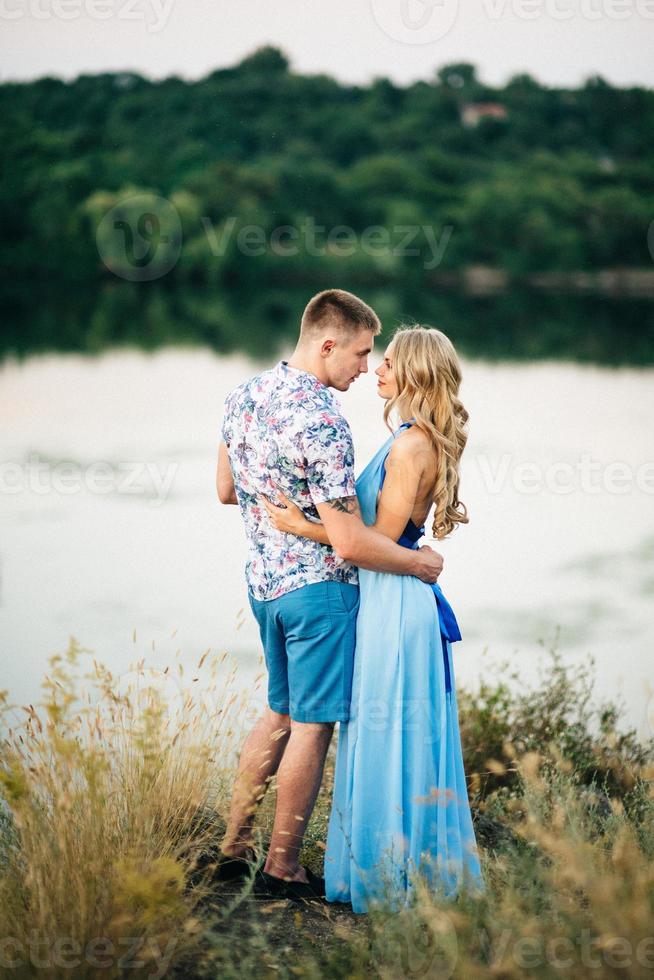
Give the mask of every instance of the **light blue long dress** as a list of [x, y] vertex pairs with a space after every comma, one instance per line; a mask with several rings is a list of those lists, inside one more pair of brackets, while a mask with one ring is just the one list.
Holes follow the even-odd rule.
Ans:
[[[414, 889], [414, 873], [417, 869], [443, 897], [453, 898], [464, 884], [473, 891], [484, 891], [464, 772], [450, 642], [461, 638], [454, 614], [438, 585], [431, 586], [414, 577], [360, 570], [360, 599], [350, 720], [340, 724], [336, 763], [334, 793], [325, 854], [326, 898], [330, 901], [351, 902], [354, 912], [365, 912], [378, 900], [395, 908], [410, 903]], [[357, 480], [356, 488], [364, 522], [369, 526], [375, 522], [378, 496], [385, 474], [384, 465], [394, 439], [409, 423], [404, 423], [382, 446]], [[415, 549], [424, 531], [410, 522], [398, 543]]]

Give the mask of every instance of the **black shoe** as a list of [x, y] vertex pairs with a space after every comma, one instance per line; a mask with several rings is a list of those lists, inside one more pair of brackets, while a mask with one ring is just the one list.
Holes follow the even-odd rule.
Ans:
[[313, 890], [316, 897], [323, 899], [325, 898], [326, 892], [325, 880], [324, 878], [314, 874], [309, 868], [304, 867], [308, 880], [309, 884]]
[[262, 870], [258, 870], [255, 874], [252, 891], [254, 898], [286, 898], [286, 889], [288, 882], [269, 874]]
[[250, 876], [254, 865], [256, 865], [256, 858], [252, 861], [242, 858], [231, 857], [220, 852], [212, 878], [213, 881], [225, 882], [242, 880]]
[[274, 898], [298, 900], [316, 900], [325, 898], [325, 880], [312, 873], [308, 868], [304, 868], [309, 882], [287, 880], [271, 875], [264, 871], [257, 871], [254, 879], [253, 894], [258, 898]]

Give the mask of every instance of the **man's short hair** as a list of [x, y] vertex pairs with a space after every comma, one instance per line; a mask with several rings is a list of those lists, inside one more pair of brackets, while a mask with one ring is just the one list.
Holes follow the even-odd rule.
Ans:
[[304, 311], [301, 322], [300, 338], [305, 339], [332, 328], [353, 335], [362, 330], [371, 330], [375, 336], [381, 332], [381, 322], [372, 308], [352, 293], [339, 289], [330, 289], [320, 292], [311, 298]]

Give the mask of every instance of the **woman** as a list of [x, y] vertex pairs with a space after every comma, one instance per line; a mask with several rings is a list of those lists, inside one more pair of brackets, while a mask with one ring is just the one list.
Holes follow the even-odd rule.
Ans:
[[[333, 800], [325, 858], [326, 892], [329, 901], [351, 902], [354, 912], [365, 912], [374, 901], [388, 901], [395, 906], [410, 901], [418, 871], [447, 897], [454, 897], [462, 885], [484, 889], [464, 776], [450, 643], [461, 638], [454, 616], [438, 585], [430, 586], [413, 577], [360, 570], [360, 599], [350, 722], [340, 725]], [[465, 426], [469, 415], [457, 396], [461, 381], [460, 363], [451, 341], [439, 330], [421, 327], [399, 329], [386, 350], [383, 364], [376, 370], [386, 425], [392, 411], [397, 412], [402, 424], [381, 447], [355, 483], [364, 522], [409, 548], [418, 546], [430, 508], [435, 505], [433, 535], [442, 540], [460, 523], [468, 523], [466, 508], [458, 501], [459, 461], [467, 440]], [[285, 498], [286, 509], [265, 503], [277, 529], [329, 543], [323, 525], [307, 520], [301, 510]]]

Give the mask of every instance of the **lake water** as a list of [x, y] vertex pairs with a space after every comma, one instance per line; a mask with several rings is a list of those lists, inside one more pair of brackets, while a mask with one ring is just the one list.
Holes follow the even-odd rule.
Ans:
[[[259, 640], [247, 603], [243, 572], [246, 550], [238, 510], [218, 504], [215, 491], [215, 459], [225, 393], [261, 367], [242, 356], [221, 356], [201, 348], [170, 347], [153, 354], [125, 348], [94, 357], [50, 354], [0, 366], [0, 415], [3, 423], [0, 624], [2, 648], [0, 683], [20, 703], [36, 700], [49, 655], [64, 650], [72, 634], [119, 677], [141, 656], [161, 670], [176, 657], [190, 672], [204, 650], [229, 651], [238, 659], [240, 683], [247, 684], [258, 670]], [[463, 639], [453, 646], [457, 684], [470, 686], [507, 656], [529, 683], [555, 641], [569, 663], [596, 657], [596, 697], [623, 697], [629, 722], [646, 736], [654, 730], [653, 668], [654, 625], [654, 369], [611, 369], [556, 362], [517, 364], [464, 361], [463, 401], [470, 413], [470, 438], [463, 457], [460, 493], [471, 521], [437, 546], [446, 559], [440, 583], [457, 615]], [[386, 435], [372, 371], [339, 398], [353, 427], [359, 472]]]

